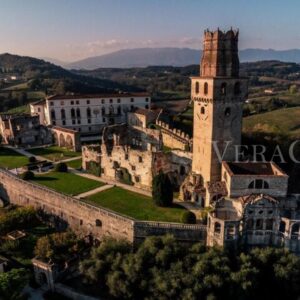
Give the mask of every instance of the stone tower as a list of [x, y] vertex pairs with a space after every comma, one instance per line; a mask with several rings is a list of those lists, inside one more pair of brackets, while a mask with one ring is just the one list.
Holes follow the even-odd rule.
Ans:
[[200, 176], [203, 183], [221, 181], [221, 162], [219, 159], [213, 143], [218, 146], [219, 152], [223, 156], [222, 160], [231, 161], [235, 159], [235, 149], [234, 145], [240, 145], [241, 140], [242, 120], [242, 110], [243, 104], [247, 95], [247, 79], [239, 77], [238, 38], [238, 31], [231, 30], [224, 32], [219, 30], [212, 32], [207, 29], [204, 33], [203, 54], [201, 62], [200, 73], [200, 77], [191, 77], [191, 96], [194, 103], [194, 124], [193, 147], [193, 155], [192, 174]]

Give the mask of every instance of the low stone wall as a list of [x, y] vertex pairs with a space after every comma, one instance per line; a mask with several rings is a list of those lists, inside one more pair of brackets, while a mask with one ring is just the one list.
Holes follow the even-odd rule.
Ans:
[[152, 222], [144, 222], [135, 220], [121, 215], [108, 209], [98, 207], [72, 197], [57, 192], [51, 189], [26, 181], [22, 180], [15, 175], [6, 170], [0, 169], [0, 198], [11, 203], [23, 206], [31, 206], [44, 212], [51, 217], [53, 222], [64, 223], [75, 231], [78, 235], [83, 236], [90, 234], [95, 238], [101, 240], [105, 235], [119, 239], [125, 239], [133, 243], [140, 241], [148, 236], [155, 235], [163, 235], [169, 233], [174, 235], [177, 240], [184, 241], [194, 242], [206, 240], [206, 226], [198, 225], [188, 225], [176, 223]]
[[159, 222], [139, 221], [135, 221], [134, 228], [134, 234], [136, 243], [144, 239], [148, 236], [157, 236], [161, 235], [170, 234], [174, 235], [178, 241], [185, 242], [206, 242], [206, 232], [207, 226], [203, 225], [193, 224], [183, 224], [175, 223]]

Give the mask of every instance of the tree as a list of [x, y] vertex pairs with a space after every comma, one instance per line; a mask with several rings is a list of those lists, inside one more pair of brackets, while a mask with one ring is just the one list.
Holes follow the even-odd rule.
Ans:
[[20, 175], [21, 179], [26, 180], [33, 180], [35, 176], [33, 172], [31, 171], [26, 171]]
[[190, 211], [184, 211], [182, 214], [181, 218], [181, 222], [187, 224], [196, 224], [196, 217], [194, 213]]
[[289, 92], [290, 94], [294, 94], [297, 93], [297, 85], [294, 85], [294, 84], [289, 87]]
[[39, 238], [34, 249], [34, 254], [39, 258], [43, 260], [50, 260], [48, 259], [57, 260], [64, 259], [78, 252], [81, 245], [81, 241], [77, 239], [74, 233], [68, 231], [66, 232], [56, 233]]
[[157, 175], [153, 178], [152, 189], [152, 196], [154, 201], [156, 205], [164, 207], [171, 206], [173, 201], [173, 188], [170, 180], [167, 174], [164, 174], [161, 170], [158, 175]]
[[30, 156], [28, 159], [29, 163], [35, 163], [37, 160], [35, 156]]
[[29, 280], [29, 276], [28, 272], [24, 269], [20, 268], [22, 269], [12, 269], [11, 271], [3, 273], [0, 273], [0, 299], [13, 300], [17, 299], [21, 299], [21, 293], [25, 286], [28, 284]]
[[27, 228], [34, 225], [38, 223], [38, 221], [35, 210], [31, 207], [22, 207], [24, 208], [19, 208], [12, 210], [5, 214], [0, 216], [0, 235], [4, 235], [10, 231], [14, 230]]
[[118, 299], [236, 299], [240, 300], [261, 299], [296, 299], [300, 293], [300, 259], [293, 254], [283, 249], [270, 248], [250, 250], [250, 252], [233, 255], [228, 251], [216, 247], [207, 248], [200, 243], [187, 247], [176, 241], [174, 237], [169, 235], [157, 237], [148, 237], [134, 252], [127, 242], [108, 239], [103, 241], [99, 247], [93, 249], [89, 258], [85, 258], [80, 264], [80, 270], [85, 279], [110, 295]]
[[68, 172], [68, 167], [66, 163], [62, 162], [58, 163], [55, 167], [55, 171], [58, 172]]

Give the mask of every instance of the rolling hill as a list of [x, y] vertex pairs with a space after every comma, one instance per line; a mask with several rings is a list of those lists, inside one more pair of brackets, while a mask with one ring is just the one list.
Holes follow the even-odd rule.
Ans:
[[[23, 107], [28, 103], [39, 99], [43, 97], [47, 94], [85, 93], [108, 93], [120, 91], [140, 91], [140, 89], [135, 87], [120, 83], [115, 82], [111, 80], [92, 77], [71, 72], [61, 67], [40, 59], [29, 57], [14, 55], [6, 53], [0, 55], [0, 112], [9, 110], [16, 107]], [[17, 79], [10, 80], [13, 75]]]

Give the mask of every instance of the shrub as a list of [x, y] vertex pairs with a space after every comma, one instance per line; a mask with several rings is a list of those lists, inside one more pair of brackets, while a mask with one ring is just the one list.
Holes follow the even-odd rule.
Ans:
[[37, 160], [35, 156], [32, 156], [28, 158], [29, 163], [35, 163]]
[[184, 211], [182, 214], [181, 218], [181, 222], [187, 224], [196, 224], [196, 217], [194, 213], [190, 211]]
[[68, 167], [66, 163], [60, 162], [62, 163], [58, 163], [55, 167], [55, 171], [58, 172], [68, 172]]
[[29, 228], [27, 227], [35, 226], [35, 224], [38, 224], [38, 221], [35, 210], [31, 207], [20, 207], [22, 208], [13, 209], [8, 211], [7, 213], [2, 216], [0, 216], [0, 235], [4, 235], [13, 230], [24, 229]]
[[30, 180], [34, 179], [34, 175], [35, 176], [33, 172], [31, 171], [27, 171], [25, 172], [20, 175], [21, 179], [26, 180]]
[[171, 206], [173, 201], [173, 188], [170, 180], [167, 174], [163, 174], [165, 173], [161, 172], [153, 178], [152, 196], [154, 201], [156, 205], [163, 207]]
[[18, 250], [20, 246], [20, 244], [19, 240], [7, 240], [3, 242], [0, 247], [1, 251], [8, 253], [6, 252], [12, 252]]

